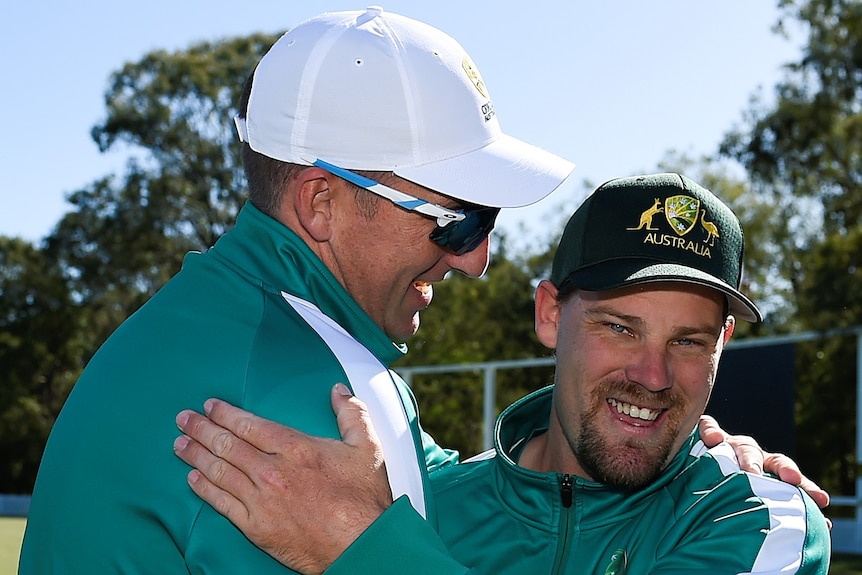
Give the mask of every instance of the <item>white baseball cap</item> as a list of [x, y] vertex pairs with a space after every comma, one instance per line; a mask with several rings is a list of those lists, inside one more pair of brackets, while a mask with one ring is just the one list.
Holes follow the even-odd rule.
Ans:
[[245, 119], [236, 118], [240, 139], [257, 152], [277, 160], [306, 165], [318, 159], [349, 170], [393, 171], [396, 175], [456, 199], [491, 207], [518, 207], [537, 202], [558, 187], [575, 168], [571, 162], [501, 132], [488, 91], [469, 55], [453, 38], [427, 24], [371, 6], [363, 11], [325, 13], [302, 23], [283, 35], [262, 59], [255, 70]]

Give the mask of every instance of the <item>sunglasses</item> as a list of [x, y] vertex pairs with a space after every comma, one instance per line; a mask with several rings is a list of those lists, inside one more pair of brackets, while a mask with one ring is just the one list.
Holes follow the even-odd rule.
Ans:
[[321, 168], [351, 183], [388, 200], [402, 209], [415, 212], [424, 217], [436, 220], [437, 226], [429, 235], [429, 239], [443, 248], [457, 255], [462, 255], [476, 249], [492, 231], [500, 208], [489, 207], [453, 210], [423, 200], [382, 184], [376, 181], [319, 159], [302, 158], [315, 166]]

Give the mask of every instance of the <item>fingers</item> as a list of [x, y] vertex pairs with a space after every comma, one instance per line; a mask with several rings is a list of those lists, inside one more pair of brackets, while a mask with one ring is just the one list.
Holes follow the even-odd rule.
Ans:
[[364, 402], [355, 397], [344, 384], [338, 383], [332, 389], [331, 396], [332, 405], [337, 421], [342, 440], [347, 444], [353, 446], [361, 446], [369, 443], [378, 447], [380, 443], [372, 424], [370, 415]]
[[718, 423], [712, 416], [706, 415], [701, 415], [699, 422], [699, 434], [701, 439], [707, 447], [712, 447], [726, 440], [729, 436], [718, 424]]
[[247, 476], [229, 464], [214, 455], [202, 445], [187, 436], [179, 436], [174, 443], [174, 452], [181, 459], [194, 468], [187, 476], [187, 481], [192, 490], [203, 500], [239, 527], [248, 523], [249, 513], [242, 501], [223, 489], [219, 485], [231, 485], [235, 493], [243, 493], [254, 487]]
[[707, 447], [713, 447], [723, 441], [727, 442], [734, 450], [741, 469], [758, 475], [763, 473], [764, 452], [756, 441], [752, 437], [743, 435], [731, 435], [722, 429], [713, 417], [706, 415], [702, 415], [699, 421], [699, 434], [701, 439]]
[[[193, 444], [190, 454], [196, 457], [196, 463], [212, 464], [217, 460], [223, 460], [236, 466], [244, 461], [254, 461], [262, 455], [261, 451], [251, 443], [241, 440], [230, 428], [226, 428], [217, 422], [191, 410], [184, 410], [177, 415], [176, 422], [178, 428], [190, 438], [210, 452], [216, 458], [209, 458], [199, 452]], [[244, 433], [249, 434], [248, 428]]]
[[830, 499], [828, 492], [823, 489], [803, 474], [796, 463], [789, 457], [783, 454], [777, 453], [766, 453], [764, 460], [764, 470], [775, 475], [785, 482], [797, 486], [806, 491], [820, 508], [824, 508], [829, 505]]
[[[265, 419], [218, 399], [208, 399], [204, 404], [204, 410], [209, 420], [261, 451], [265, 453], [272, 453], [277, 451], [292, 430], [272, 421]], [[200, 441], [205, 445], [209, 445], [206, 441]], [[218, 431], [210, 428], [211, 432]], [[231, 444], [224, 447], [232, 447]]]
[[[795, 462], [789, 457], [783, 454], [777, 453], [768, 453], [764, 452], [764, 471], [772, 474], [778, 477], [784, 482], [801, 486], [802, 481], [806, 479]], [[814, 484], [809, 480], [812, 486]]]
[[211, 481], [200, 471], [195, 469], [188, 474], [187, 481], [192, 490], [204, 501], [214, 508], [217, 512], [226, 517], [235, 525], [242, 530], [247, 529], [250, 522], [250, 515], [249, 511], [242, 501], [219, 487]]
[[758, 475], [764, 474], [764, 459], [766, 454], [755, 440], [751, 436], [736, 435], [732, 435], [727, 437], [726, 441], [732, 446], [736, 454], [741, 469]]
[[187, 435], [179, 436], [174, 443], [174, 451], [177, 456], [192, 467], [210, 483], [221, 488], [227, 485], [233, 486], [234, 492], [245, 492], [253, 487], [253, 481], [249, 476], [226, 459], [223, 454], [229, 454], [239, 461], [246, 461], [251, 458], [236, 457], [239, 451], [246, 450], [253, 456], [259, 454], [258, 450], [241, 441], [229, 432], [214, 425], [204, 417], [192, 411], [183, 411], [177, 417], [177, 425], [182, 431], [187, 431]]

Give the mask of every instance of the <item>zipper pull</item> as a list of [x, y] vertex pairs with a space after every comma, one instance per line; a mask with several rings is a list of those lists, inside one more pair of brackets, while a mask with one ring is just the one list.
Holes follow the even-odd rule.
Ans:
[[561, 497], [562, 505], [566, 508], [571, 507], [573, 500], [573, 482], [571, 477], [569, 474], [565, 474], [561, 480]]

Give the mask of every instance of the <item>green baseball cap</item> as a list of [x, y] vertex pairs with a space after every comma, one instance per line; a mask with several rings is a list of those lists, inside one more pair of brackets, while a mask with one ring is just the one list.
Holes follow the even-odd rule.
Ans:
[[583, 202], [567, 223], [553, 262], [551, 281], [559, 288], [569, 285], [588, 291], [602, 291], [636, 284], [671, 281], [692, 283], [713, 288], [725, 294], [728, 299], [730, 312], [738, 318], [753, 322], [762, 321], [762, 315], [755, 304], [739, 291], [743, 262], [744, 241], [742, 228], [735, 214], [711, 192], [681, 174], [664, 173], [615, 179], [600, 186]]

